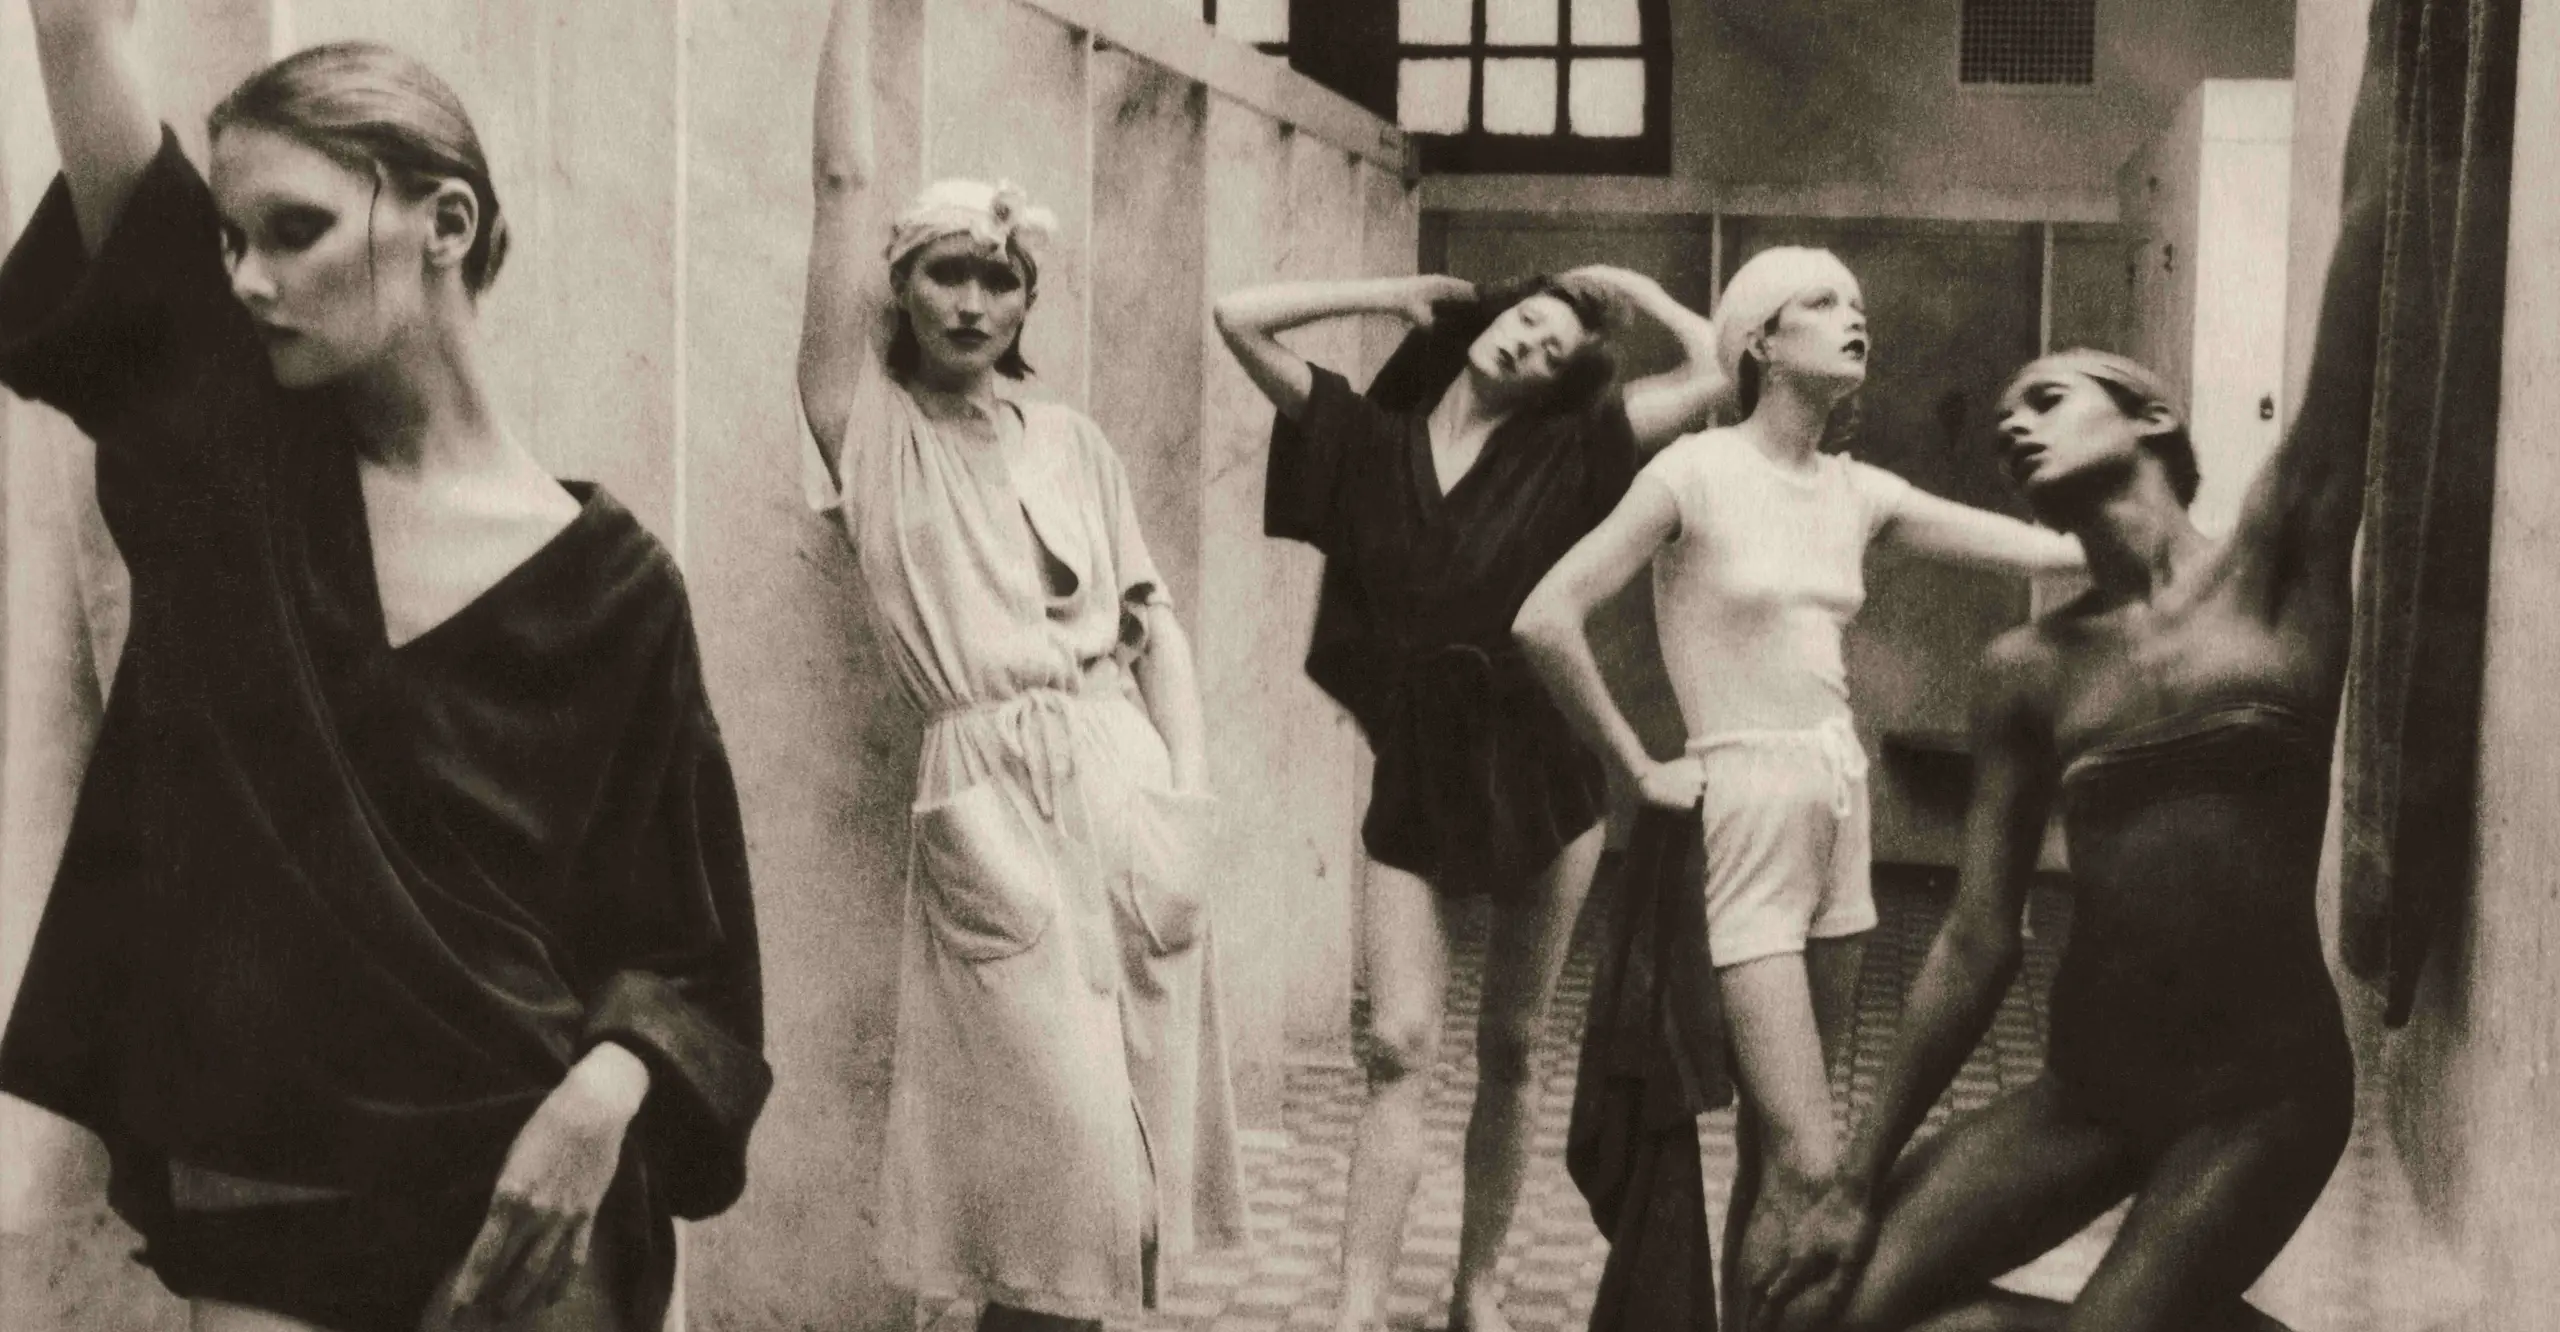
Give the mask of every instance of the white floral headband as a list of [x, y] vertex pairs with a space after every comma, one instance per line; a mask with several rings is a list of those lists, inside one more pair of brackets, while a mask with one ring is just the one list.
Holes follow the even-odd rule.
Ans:
[[895, 221], [885, 257], [893, 266], [917, 250], [952, 235], [970, 235], [989, 250], [1001, 251], [1010, 244], [1037, 259], [1040, 250], [1054, 233], [1058, 222], [1052, 210], [1031, 204], [1025, 191], [1010, 181], [991, 183], [955, 178], [927, 186]]

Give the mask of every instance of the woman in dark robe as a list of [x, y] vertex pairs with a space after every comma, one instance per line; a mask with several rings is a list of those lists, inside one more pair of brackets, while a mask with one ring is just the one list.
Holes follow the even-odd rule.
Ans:
[[63, 411], [98, 443], [99, 504], [132, 574], [132, 623], [60, 867], [0, 1051], [0, 1087], [99, 1133], [112, 1158], [111, 1202], [145, 1240], [139, 1257], [208, 1329], [657, 1328], [673, 1284], [672, 1219], [721, 1212], [744, 1188], [746, 1138], [766, 1095], [757, 940], [734, 785], [703, 685], [686, 596], [671, 556], [598, 486], [552, 480], [496, 419], [477, 353], [474, 304], [504, 260], [506, 233], [475, 132], [451, 91], [408, 57], [364, 43], [308, 49], [251, 77], [213, 113], [210, 186], [151, 111], [132, 48], [132, 0], [33, 0], [40, 56], [64, 167], [0, 271], [0, 383]]
[[[1371, 1036], [1362, 1053], [1371, 1091], [1352, 1157], [1339, 1328], [1371, 1326], [1420, 1166], [1422, 1103], [1440, 1029], [1458, 904], [1475, 896], [1493, 901], [1478, 1043], [1478, 1088], [1467, 1136], [1465, 1205], [1450, 1324], [1479, 1332], [1505, 1329], [1490, 1282], [1525, 1174], [1531, 1104], [1530, 1053], [1600, 851], [1605, 774], [1539, 690], [1510, 639], [1511, 620], [1540, 575], [1618, 502], [1644, 454], [1704, 423], [1724, 395], [1712, 326], [1640, 274], [1592, 267], [1493, 290], [1445, 277], [1273, 285], [1226, 295], [1214, 311], [1229, 348], [1275, 407], [1265, 530], [1316, 546], [1328, 560], [1307, 673], [1359, 722], [1378, 759], [1362, 838], [1372, 861], [1364, 920]], [[1360, 314], [1402, 316], [1418, 326], [1363, 399], [1339, 374], [1303, 361], [1274, 335], [1313, 320]], [[1619, 387], [1610, 348], [1630, 302], [1674, 333], [1686, 357], [1680, 368]]]
[[[2198, 475], [2182, 412], [2156, 375], [2118, 355], [2072, 350], [2030, 363], [2012, 381], [2000, 410], [2009, 466], [2041, 518], [2083, 542], [2095, 585], [2086, 594], [1992, 643], [1974, 705], [1975, 777], [1960, 891], [1913, 985], [1886, 1074], [1829, 1187], [1786, 1217], [1787, 1251], [1751, 1272], [1764, 1327], [2260, 1332], [2281, 1327], [2243, 1299], [2321, 1194], [2348, 1141], [2355, 1070], [2319, 935], [2315, 897], [2330, 785], [2331, 738], [2346, 667], [2384, 252], [2379, 168], [2363, 156], [2383, 107], [2370, 80], [2348, 152], [2348, 193], [2300, 417], [2252, 489], [2229, 539], [2207, 538], [2187, 518]], [[1987, 1027], [2020, 964], [2022, 912], [2050, 810], [2060, 807], [2075, 884], [2070, 939], [2052, 988], [2048, 1067], [2037, 1081], [1903, 1151]], [[1990, 1282], [2060, 1243], [2130, 1195], [2133, 1206], [2083, 1291], [2068, 1305], [1995, 1290]]]

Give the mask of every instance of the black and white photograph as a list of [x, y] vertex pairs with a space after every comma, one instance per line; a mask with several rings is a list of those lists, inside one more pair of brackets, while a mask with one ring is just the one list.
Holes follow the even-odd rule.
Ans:
[[2560, 591], [2560, 0], [0, 0], [0, 1332], [2529, 1332], [2560, 1323]]

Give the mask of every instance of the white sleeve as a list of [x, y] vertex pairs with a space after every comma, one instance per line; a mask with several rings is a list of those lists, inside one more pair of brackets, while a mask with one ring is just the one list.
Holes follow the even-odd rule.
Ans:
[[1866, 538], [1870, 541], [1909, 509], [1916, 487], [1892, 471], [1850, 458], [1847, 462], [1852, 490], [1860, 504]]

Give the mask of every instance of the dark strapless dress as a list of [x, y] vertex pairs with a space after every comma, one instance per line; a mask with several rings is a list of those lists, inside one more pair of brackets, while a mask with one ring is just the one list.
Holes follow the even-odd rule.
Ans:
[[2068, 766], [2061, 781], [2061, 800], [2075, 889], [2070, 937], [2052, 990], [2049, 1069], [2074, 1105], [2088, 1115], [2157, 1140], [2205, 1121], [2298, 1098], [2350, 1097], [2354, 1065], [2317, 928], [2315, 893], [2329, 789], [2331, 724], [2278, 702], [2246, 701], [2199, 708], [2130, 729], [2090, 747]]

